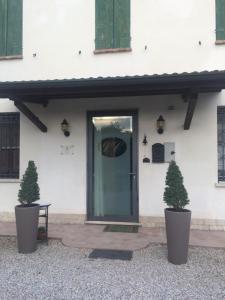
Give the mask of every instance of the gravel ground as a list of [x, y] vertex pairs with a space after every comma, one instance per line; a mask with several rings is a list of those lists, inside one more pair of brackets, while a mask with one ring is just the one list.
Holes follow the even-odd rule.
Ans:
[[166, 247], [161, 245], [152, 245], [146, 249], [134, 252], [133, 261], [105, 260], [92, 260], [88, 258], [90, 250], [68, 248], [62, 245], [60, 241], [51, 240], [48, 246], [41, 244], [35, 253], [27, 255], [17, 254], [16, 239], [12, 238], [0, 237], [0, 300], [18, 300], [55, 299], [59, 300], [86, 299], [164, 299], [225, 299], [225, 250], [200, 248], [194, 247], [190, 248], [190, 257], [187, 265], [177, 266], [168, 263], [166, 257]]

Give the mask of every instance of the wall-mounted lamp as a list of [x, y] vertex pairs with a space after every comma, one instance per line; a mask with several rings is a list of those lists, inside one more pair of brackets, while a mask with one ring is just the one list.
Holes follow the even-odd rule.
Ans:
[[66, 137], [69, 137], [70, 135], [69, 127], [70, 127], [68, 122], [65, 118], [61, 124], [61, 127], [62, 131]]
[[165, 126], [165, 122], [164, 118], [160, 115], [160, 116], [157, 121], [157, 130], [159, 134], [162, 134], [164, 131]]
[[145, 134], [142, 142], [145, 147], [148, 143], [147, 138], [147, 137]]

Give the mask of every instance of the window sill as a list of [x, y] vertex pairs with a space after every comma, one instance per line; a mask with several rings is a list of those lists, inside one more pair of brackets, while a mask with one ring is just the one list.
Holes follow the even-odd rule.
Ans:
[[1, 179], [0, 177], [0, 183], [19, 183], [22, 181], [19, 179]]
[[23, 56], [21, 55], [16, 55], [12, 56], [0, 56], [0, 60], [12, 60], [19, 59], [23, 59]]
[[218, 45], [225, 45], [225, 40], [216, 40], [215, 44]]
[[220, 188], [225, 188], [225, 182], [217, 182], [219, 183], [215, 183], [215, 187]]
[[94, 54], [98, 54], [113, 53], [127, 52], [131, 52], [133, 50], [130, 48], [114, 48], [110, 49], [98, 49], [94, 50]]

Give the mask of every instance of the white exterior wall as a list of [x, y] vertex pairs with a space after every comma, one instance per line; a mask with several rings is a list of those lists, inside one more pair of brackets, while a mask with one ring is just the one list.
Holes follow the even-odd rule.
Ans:
[[[87, 77], [128, 75], [181, 72], [221, 69], [225, 69], [225, 46], [215, 46], [215, 0], [131, 0], [131, 42], [132, 52], [96, 55], [93, 53], [95, 46], [95, 0], [24, 0], [23, 35], [23, 59], [14, 61], [0, 61], [0, 81], [72, 78]], [[201, 40], [202, 46], [198, 45]], [[145, 52], [146, 44], [148, 48]], [[34, 53], [38, 55], [34, 58]], [[82, 54], [78, 55], [80, 50]]]
[[[119, 109], [139, 108], [139, 203], [140, 216], [163, 216], [163, 210], [165, 206], [162, 200], [165, 182], [165, 177], [168, 164], [142, 164], [142, 158], [147, 154], [151, 157], [151, 145], [157, 142], [176, 142], [176, 160], [182, 171], [191, 202], [189, 207], [193, 213], [193, 218], [212, 219], [225, 219], [225, 189], [216, 187], [217, 177], [217, 105], [225, 104], [225, 93], [221, 94], [210, 94], [200, 97], [190, 130], [184, 132], [183, 127], [187, 104], [178, 96], [170, 96], [144, 97], [87, 100], [66, 100], [51, 102], [47, 109], [32, 104], [32, 109], [48, 127], [48, 134], [42, 133], [21, 114], [21, 174], [23, 174], [29, 159], [35, 160], [38, 168], [42, 202], [52, 203], [51, 212], [69, 214], [86, 214], [86, 110]], [[16, 202], [19, 183], [7, 183], [0, 181], [1, 207], [1, 212], [13, 212]], [[166, 128], [164, 134], [159, 135], [156, 130], [156, 120], [161, 113], [166, 121]], [[60, 124], [65, 117], [71, 125], [71, 135], [66, 139], [61, 131]], [[60, 155], [60, 145], [75, 145], [75, 155]], [[6, 101], [0, 103], [1, 111], [14, 111], [13, 103]], [[149, 144], [145, 148], [142, 144], [144, 134], [147, 134]], [[176, 110], [168, 111], [168, 105], [174, 105]]]
[[[116, 99], [67, 100], [51, 102], [47, 108], [36, 105], [30, 106], [33, 110], [48, 127], [48, 134], [43, 134], [28, 120], [21, 114], [21, 135], [20, 170], [22, 175], [29, 160], [34, 160], [38, 167], [42, 202], [49, 202], [53, 204], [51, 208], [51, 213], [86, 214], [86, 110], [119, 109], [139, 108], [139, 208], [141, 216], [162, 216], [164, 205], [162, 200], [167, 164], [143, 164], [142, 159], [146, 151], [151, 155], [151, 145], [157, 142], [176, 142], [176, 159], [182, 171], [191, 202], [190, 207], [194, 218], [213, 219], [225, 219], [225, 189], [216, 187], [217, 177], [217, 126], [216, 113], [217, 105], [225, 105], [225, 92], [218, 94], [200, 95], [190, 131], [183, 131], [183, 125], [187, 106], [179, 96], [135, 97]], [[145, 74], [201, 71], [206, 70], [225, 69], [225, 46], [215, 46], [215, 0], [209, 0], [156, 0], [131, 0], [131, 52], [94, 55], [95, 42], [95, 0], [24, 0], [23, 33], [23, 59], [0, 61], [0, 81], [53, 79], [107, 76], [141, 75]], [[13, 212], [20, 183], [0, 180], [0, 191], [1, 199], [0, 212]], [[161, 113], [165, 117], [166, 129], [162, 136], [157, 133], [155, 127], [156, 120]], [[65, 139], [59, 125], [65, 117], [71, 124], [71, 136]], [[60, 145], [75, 145], [75, 155], [61, 156]], [[7, 100], [0, 100], [0, 111], [5, 112], [15, 111], [13, 103]], [[146, 148], [142, 144], [143, 134], [147, 134], [149, 144]], [[168, 111], [168, 105], [175, 105], [175, 111]]]

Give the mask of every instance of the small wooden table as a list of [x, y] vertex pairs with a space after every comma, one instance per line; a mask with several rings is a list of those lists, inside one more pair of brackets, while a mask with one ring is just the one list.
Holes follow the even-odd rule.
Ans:
[[[51, 207], [51, 204], [40, 204], [39, 209], [39, 218], [43, 218], [45, 219], [44, 228], [45, 226], [45, 231], [44, 238], [42, 237], [41, 239], [39, 238], [40, 241], [44, 241], [48, 242], [48, 209], [50, 205]], [[41, 227], [40, 225], [39, 228]]]

